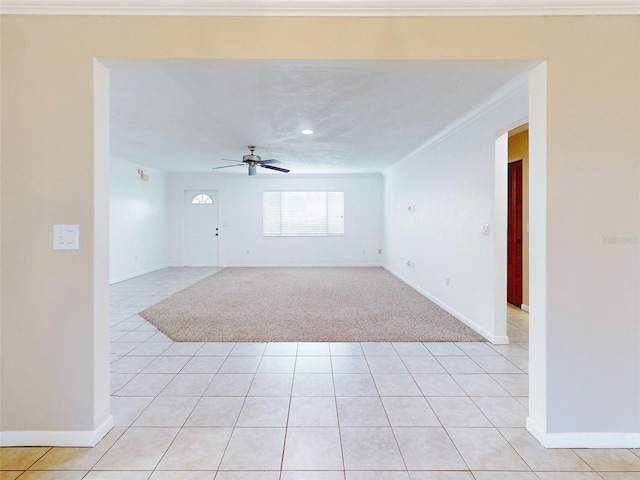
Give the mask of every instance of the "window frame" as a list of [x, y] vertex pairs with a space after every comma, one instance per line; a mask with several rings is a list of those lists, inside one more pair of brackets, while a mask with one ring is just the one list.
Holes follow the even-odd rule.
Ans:
[[[263, 227], [262, 229], [263, 237], [305, 237], [312, 238], [345, 237], [345, 218], [344, 211], [345, 195], [344, 191], [328, 190], [274, 190], [272, 191], [263, 191]], [[325, 194], [325, 215], [324, 220], [325, 232], [311, 231], [305, 232], [300, 230], [288, 232], [284, 230], [294, 229], [302, 225], [295, 225], [295, 219], [289, 219], [289, 221], [284, 223], [287, 227], [283, 229], [283, 197], [287, 199], [286, 194], [320, 194]], [[268, 205], [268, 195], [279, 194], [279, 198], [277, 202], [279, 210], [279, 222], [275, 222], [279, 227], [269, 231], [268, 228], [273, 226], [268, 220], [268, 207], [274, 208], [274, 205]], [[331, 216], [330, 208], [338, 208], [338, 214]], [[331, 194], [337, 195], [337, 205], [335, 199], [330, 199]], [[288, 206], [292, 209], [295, 209], [293, 204]], [[335, 221], [339, 221], [336, 229]]]
[[[214, 203], [212, 198], [209, 194], [201, 192], [193, 196], [191, 200], [191, 204], [194, 205], [211, 205]], [[203, 197], [204, 201], [196, 201], [199, 197]]]

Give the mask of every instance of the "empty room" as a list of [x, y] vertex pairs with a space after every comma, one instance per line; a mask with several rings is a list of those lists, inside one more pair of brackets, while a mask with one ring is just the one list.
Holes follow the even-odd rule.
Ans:
[[[135, 9], [129, 4], [92, 9], [87, 2], [59, 10], [28, 4], [1, 5], [2, 211], [1, 478], [280, 479], [584, 479], [627, 480], [640, 475], [640, 313], [639, 189], [640, 71], [638, 6], [631, 2], [553, 6], [491, 4], [485, 11], [461, 5], [451, 10], [425, 0], [402, 6], [365, 2], [352, 9], [327, 2], [233, 6], [208, 1], [183, 11], [179, 5]], [[526, 159], [527, 217], [518, 227], [528, 249], [527, 295], [507, 302], [509, 163]], [[515, 159], [509, 142], [526, 127], [529, 147]]]

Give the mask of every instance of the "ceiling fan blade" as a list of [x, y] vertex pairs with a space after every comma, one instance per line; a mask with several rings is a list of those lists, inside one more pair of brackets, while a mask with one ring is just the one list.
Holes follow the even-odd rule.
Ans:
[[266, 160], [260, 160], [258, 163], [268, 164], [281, 163], [279, 160], [275, 159], [268, 159]]
[[242, 163], [238, 163], [234, 165], [229, 165], [217, 167], [212, 167], [212, 169], [219, 169], [233, 167], [239, 166], [243, 166], [246, 165]]
[[237, 163], [241, 161], [238, 160], [235, 160], [223, 158], [219, 159], [222, 161], [235, 162]]
[[264, 168], [270, 169], [278, 171], [285, 173], [289, 173], [290, 171], [291, 170], [282, 168], [278, 167], [275, 167], [267, 164], [259, 163], [260, 166]]

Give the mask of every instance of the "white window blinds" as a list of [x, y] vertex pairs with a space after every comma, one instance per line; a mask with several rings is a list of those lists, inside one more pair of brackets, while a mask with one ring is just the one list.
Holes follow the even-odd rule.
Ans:
[[263, 236], [344, 236], [344, 192], [263, 192]]

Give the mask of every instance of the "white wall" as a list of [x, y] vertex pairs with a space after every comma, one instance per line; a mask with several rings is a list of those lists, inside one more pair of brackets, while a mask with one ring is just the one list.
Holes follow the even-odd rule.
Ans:
[[[185, 190], [218, 190], [220, 236], [219, 241], [219, 266], [326, 266], [330, 265], [347, 266], [361, 265], [366, 266], [381, 265], [382, 255], [377, 253], [382, 246], [382, 176], [378, 174], [367, 175], [299, 176], [288, 174], [271, 174], [262, 172], [252, 178], [245, 174], [171, 174], [170, 179], [170, 264], [181, 265], [181, 244], [183, 233], [183, 210]], [[263, 237], [262, 232], [262, 193], [269, 190], [296, 191], [343, 191], [345, 195], [345, 237]]]
[[[495, 147], [499, 133], [527, 115], [527, 88], [511, 87], [510, 92], [495, 96], [489, 102], [491, 109], [481, 108], [459, 125], [426, 145], [420, 152], [385, 171], [385, 220], [384, 231], [385, 247], [384, 264], [386, 268], [425, 294], [492, 341], [504, 342], [504, 309], [498, 311], [496, 295], [505, 295], [502, 304], [506, 304], [506, 292], [497, 291], [496, 286], [506, 274], [506, 264], [504, 271], [497, 271], [495, 240], [496, 226], [499, 236], [506, 225], [506, 218], [496, 218], [495, 211], [503, 211], [495, 201], [496, 193], [506, 189], [495, 189], [495, 176], [504, 178], [503, 172], [496, 172]], [[490, 235], [483, 235], [483, 224], [490, 224]], [[415, 206], [415, 212], [409, 212], [409, 205]], [[408, 266], [407, 261], [414, 262], [414, 267]], [[498, 201], [506, 202], [506, 196]]]
[[530, 309], [529, 320], [529, 394], [527, 428], [544, 446], [550, 446], [546, 434], [548, 430], [547, 371], [547, 271], [547, 66], [545, 61], [530, 72], [529, 86], [530, 104], [529, 158], [530, 230], [529, 239], [530, 243], [529, 300]]
[[[113, 283], [169, 266], [168, 257], [169, 247], [168, 234], [169, 230], [168, 221], [168, 181], [167, 174], [140, 164], [134, 164], [124, 160], [112, 157], [110, 164], [110, 282]], [[149, 175], [148, 181], [142, 181], [138, 172], [139, 168]]]
[[94, 202], [93, 252], [94, 258], [93, 285], [93, 389], [93, 422], [91, 435], [83, 442], [70, 441], [69, 444], [94, 446], [113, 426], [110, 401], [110, 336], [109, 257], [103, 253], [109, 249], [109, 227], [110, 205], [109, 193], [110, 159], [109, 151], [110, 139], [110, 77], [108, 69], [98, 60], [94, 60], [94, 179], [93, 183], [94, 193]]

